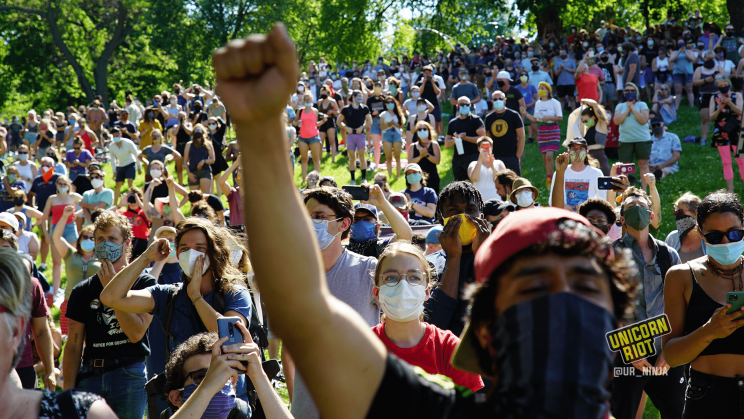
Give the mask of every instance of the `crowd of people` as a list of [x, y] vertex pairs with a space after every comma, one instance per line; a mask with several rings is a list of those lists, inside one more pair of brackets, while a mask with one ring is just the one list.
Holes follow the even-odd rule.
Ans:
[[[0, 130], [0, 155], [4, 155], [0, 213], [0, 321], [0, 365], [11, 372], [0, 378], [0, 403], [11, 417], [158, 417], [215, 417], [320, 418], [378, 417], [635, 418], [650, 399], [663, 417], [741, 417], [739, 388], [744, 384], [744, 322], [731, 297], [744, 298], [744, 209], [733, 191], [732, 152], [740, 166], [744, 42], [728, 24], [722, 32], [695, 12], [682, 22], [669, 19], [642, 32], [604, 22], [595, 32], [570, 28], [566, 34], [550, 33], [532, 43], [499, 37], [493, 46], [455, 46], [452, 51], [349, 63], [313, 62], [301, 73], [292, 41], [280, 24], [264, 38], [230, 43], [213, 54], [217, 89], [180, 83], [142, 103], [129, 92], [122, 108], [113, 100], [107, 111], [98, 97], [88, 106], [11, 117]], [[666, 127], [675, 120], [683, 91], [701, 112], [703, 146], [707, 143], [707, 123], [714, 122], [711, 144], [720, 150], [727, 188], [698, 197], [688, 191], [674, 203], [676, 228], [663, 241], [653, 236], [662, 222], [658, 180], [678, 172], [682, 141]], [[627, 366], [605, 341], [607, 332], [663, 314], [667, 315], [672, 332], [653, 340], [647, 356]], [[528, 142], [537, 142], [544, 165], [549, 207], [537, 202], [541, 191], [522, 175], [521, 162]], [[320, 166], [324, 146], [332, 162], [345, 146], [351, 185], [364, 196], [357, 200]], [[440, 185], [441, 147], [453, 148], [453, 183]], [[291, 411], [274, 390], [278, 380], [286, 382]], [[406, 189], [393, 191], [389, 182], [403, 174]], [[443, 100], [457, 113], [444, 124]], [[50, 314], [53, 305], [60, 308], [59, 326]], [[298, 169], [304, 185], [293, 182]]]

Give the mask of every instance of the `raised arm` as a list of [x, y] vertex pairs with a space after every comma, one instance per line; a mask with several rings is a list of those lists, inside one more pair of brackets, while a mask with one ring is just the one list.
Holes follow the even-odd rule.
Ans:
[[[244, 178], [243, 189], [246, 229], [249, 236], [265, 238], [250, 245], [253, 264], [273, 328], [293, 352], [293, 358], [323, 418], [364, 418], [381, 381], [387, 354], [384, 346], [357, 312], [331, 295], [327, 286], [316, 237], [286, 165], [286, 147], [276, 139], [286, 135], [280, 119], [288, 96], [292, 91], [299, 74], [296, 53], [284, 26], [279, 23], [266, 38], [254, 35], [246, 40], [235, 40], [214, 54], [213, 61], [220, 94], [234, 121], [240, 147]], [[282, 263], [274, 256], [286, 252], [293, 254], [293, 264]], [[247, 199], [259, 194], [263, 200]]]
[[398, 241], [399, 240], [403, 240], [410, 241], [413, 235], [411, 227], [401, 213], [387, 200], [385, 198], [381, 188], [377, 185], [372, 185], [369, 189], [369, 200], [368, 202], [381, 210], [387, 219]]
[[[68, 251], [75, 251], [74, 247], [63, 237], [64, 230], [66, 226], [66, 222], [58, 222], [55, 227], [53, 232], [52, 241], [59, 255], [63, 258], [67, 255]], [[69, 205], [64, 208], [63, 215], [61, 220], [66, 220], [75, 213], [75, 206]]]
[[174, 225], [177, 225], [186, 218], [180, 209], [180, 204], [177, 199], [175, 193], [175, 189], [174, 184], [177, 182], [174, 182], [172, 177], [170, 177], [165, 181], [168, 185], [169, 197], [169, 205], [171, 208], [173, 220]]
[[227, 182], [230, 176], [240, 165], [240, 159], [236, 159], [232, 164], [218, 179], [218, 183], [224, 195], [228, 197], [231, 192], [231, 188]]

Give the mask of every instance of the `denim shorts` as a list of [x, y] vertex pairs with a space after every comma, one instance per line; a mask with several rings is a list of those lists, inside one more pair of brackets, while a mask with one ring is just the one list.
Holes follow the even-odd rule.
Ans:
[[315, 143], [319, 143], [322, 141], [321, 140], [318, 134], [316, 136], [309, 138], [298, 137], [298, 140], [307, 144], [308, 146], [313, 144]]
[[190, 171], [195, 177], [197, 181], [193, 182], [189, 179], [188, 183], [190, 187], [191, 186], [200, 186], [200, 179], [212, 179], [212, 172], [208, 166], [205, 168]]
[[[77, 242], [78, 235], [76, 225], [74, 222], [65, 225], [65, 227], [62, 235], [68, 243], [72, 244]], [[57, 224], [51, 224], [50, 227], [49, 233], [53, 235], [55, 228]]]
[[381, 134], [382, 132], [380, 128], [380, 120], [379, 116], [374, 116], [376, 117], [372, 117], [372, 124], [370, 128], [370, 134]]
[[674, 83], [685, 84], [692, 83], [693, 81], [693, 75], [691, 74], [686, 74], [676, 73], [672, 75], [672, 78]]
[[77, 390], [90, 392], [102, 396], [120, 419], [142, 419], [147, 406], [147, 395], [144, 389], [147, 380], [145, 363], [141, 362], [125, 366], [102, 374], [89, 377], [80, 381], [76, 388]]
[[398, 142], [402, 142], [402, 138], [400, 133], [396, 132], [398, 131], [394, 129], [389, 129], [384, 132], [382, 136], [382, 141], [385, 142], [395, 143]]

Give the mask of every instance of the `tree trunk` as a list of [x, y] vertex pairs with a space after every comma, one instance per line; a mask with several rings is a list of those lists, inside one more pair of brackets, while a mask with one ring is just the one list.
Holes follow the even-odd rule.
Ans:
[[741, 32], [744, 28], [744, 6], [743, 8], [741, 0], [727, 0], [727, 8], [730, 15], [730, 22], [734, 27], [736, 36], [740, 36]]
[[542, 10], [535, 14], [535, 22], [538, 29], [538, 33], [537, 38], [539, 40], [546, 34], [553, 31], [557, 31], [560, 35], [562, 27], [562, 21], [559, 17], [558, 18], [559, 14], [550, 10]]
[[102, 104], [104, 108], [108, 108], [108, 71], [107, 66], [112, 55], [128, 35], [132, 32], [133, 28], [127, 24], [128, 15], [128, 11], [120, 0], [117, 5], [118, 13], [117, 24], [111, 39], [106, 44], [101, 54], [96, 61], [96, 66], [94, 70], [94, 78], [96, 85], [96, 93], [102, 97]]

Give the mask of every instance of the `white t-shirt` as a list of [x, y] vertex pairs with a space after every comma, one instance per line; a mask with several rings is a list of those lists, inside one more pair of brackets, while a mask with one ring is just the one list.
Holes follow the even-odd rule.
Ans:
[[[402, 106], [404, 110], [407, 110], [409, 116], [417, 113], [418, 98], [416, 99], [410, 98], [405, 101]], [[428, 108], [428, 105], [432, 105], [431, 102], [425, 99]]]
[[721, 66], [726, 71], [726, 75], [731, 75], [732, 71], [736, 69], [736, 66], [732, 61], [728, 60], [720, 61], [716, 60], [717, 65]]
[[[564, 176], [564, 205], [576, 211], [577, 207], [582, 203], [591, 198], [596, 198], [607, 199], [607, 190], [598, 190], [598, 178], [604, 176], [601, 170], [590, 166], [579, 172], [574, 171], [570, 165], [566, 170]], [[549, 203], [552, 206], [552, 193], [555, 182], [555, 175], [554, 173]]]
[[[479, 176], [477, 181], [472, 183], [481, 194], [483, 202], [492, 199], [502, 200], [495, 186], [493, 169], [487, 167], [481, 164]], [[506, 168], [503, 162], [498, 159], [494, 161], [494, 165], [497, 171], [505, 170]], [[477, 164], [477, 162], [471, 162], [470, 165], [473, 166]]]
[[118, 145], [113, 142], [109, 145], [109, 153], [116, 159], [117, 167], [122, 167], [138, 161], [136, 157], [140, 154], [136, 146], [132, 141], [122, 137]]
[[[559, 101], [554, 98], [546, 101], [540, 100], [536, 102], [534, 109], [534, 117], [539, 120], [548, 117], [562, 117], [562, 107]], [[556, 124], [559, 122], [553, 122]]]
[[[393, 112], [389, 112], [388, 110], [384, 111], [380, 114], [381, 122], [383, 121], [386, 123], [390, 123], [388, 122], [393, 121], [397, 123], [400, 123], [398, 116]], [[383, 132], [388, 131], [393, 129], [396, 130], [399, 134], [403, 133], [401, 129], [395, 126], [390, 126], [390, 127], [384, 130]]]

